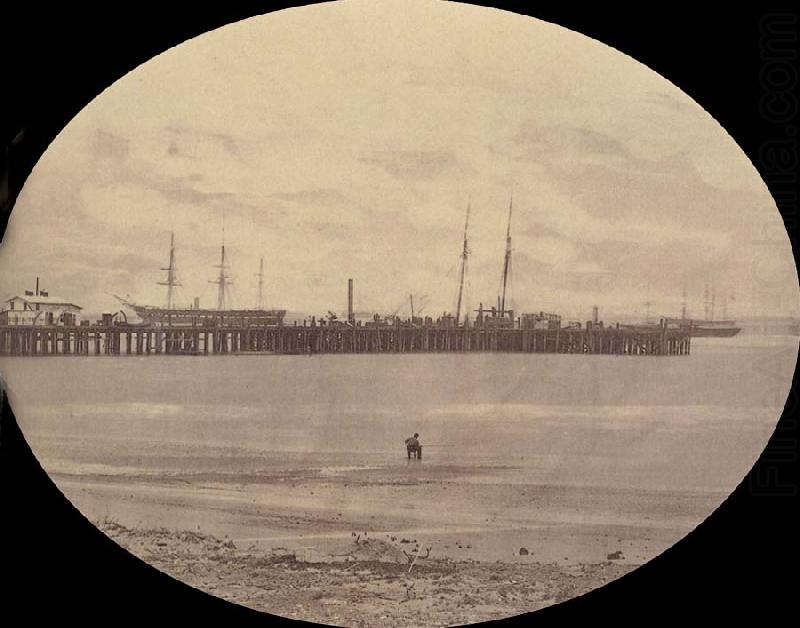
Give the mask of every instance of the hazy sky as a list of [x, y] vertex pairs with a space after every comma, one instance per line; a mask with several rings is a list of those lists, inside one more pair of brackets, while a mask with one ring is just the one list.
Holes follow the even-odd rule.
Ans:
[[21, 193], [0, 251], [0, 293], [5, 297], [31, 287], [38, 274], [44, 287], [95, 312], [118, 308], [107, 293], [128, 294], [137, 302], [164, 305], [163, 268], [168, 261], [169, 231], [175, 230], [181, 302], [213, 306], [222, 221], [233, 279], [232, 306], [255, 305], [258, 259], [265, 258], [267, 305], [314, 313], [346, 309], [346, 278], [355, 278], [357, 309], [407, 314], [408, 293], [432, 295], [426, 313], [454, 310], [465, 207], [471, 197], [468, 306], [495, 301], [499, 290], [509, 197], [514, 191], [512, 303], [517, 310], [549, 310], [585, 320], [596, 303], [607, 317], [644, 312], [644, 302], [651, 300], [653, 313], [679, 314], [683, 285], [688, 287], [690, 315], [702, 316], [703, 283], [713, 275], [720, 304], [725, 292], [730, 315], [798, 313], [798, 286], [790, 246], [775, 205], [751, 163], [714, 119], [664, 78], [609, 47], [559, 26], [496, 10], [445, 2], [343, 2], [286, 10], [224, 27], [165, 52], [126, 76], [95, 99], [53, 142]]

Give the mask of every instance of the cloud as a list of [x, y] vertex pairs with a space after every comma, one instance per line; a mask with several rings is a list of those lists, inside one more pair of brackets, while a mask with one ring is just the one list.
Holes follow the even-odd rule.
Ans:
[[681, 114], [687, 114], [691, 112], [693, 104], [687, 97], [670, 92], [656, 91], [652, 91], [647, 93], [645, 98], [646, 102], [654, 104], [658, 106], [667, 108]]
[[543, 153], [548, 155], [561, 154], [573, 159], [577, 157], [585, 159], [594, 155], [627, 157], [630, 153], [621, 141], [607, 134], [588, 128], [563, 124], [549, 125], [539, 125], [528, 123], [520, 128], [517, 133], [510, 138], [510, 146], [518, 148], [520, 157], [539, 160]]
[[330, 206], [343, 205], [347, 203], [349, 199], [342, 191], [334, 188], [310, 188], [303, 190], [297, 190], [289, 192], [277, 192], [269, 194], [267, 198], [288, 202], [290, 203], [323, 205]]
[[[100, 95], [59, 135], [35, 169], [17, 203], [0, 254], [0, 286], [16, 291], [39, 273], [66, 295], [98, 308], [110, 307], [103, 292], [129, 292], [141, 302], [163, 303], [162, 275], [171, 231], [176, 233], [179, 270], [186, 298], [213, 299], [212, 277], [222, 238], [222, 218], [238, 303], [251, 303], [259, 258], [265, 257], [271, 303], [322, 312], [343, 302], [347, 277], [354, 277], [362, 306], [391, 309], [411, 292], [431, 294], [430, 312], [453, 307], [466, 204], [471, 201], [468, 284], [473, 300], [493, 301], [500, 277], [509, 196], [514, 196], [513, 261], [515, 296], [521, 307], [547, 306], [585, 313], [593, 302], [622, 309], [649, 300], [672, 304], [686, 277], [694, 294], [710, 274], [736, 289], [740, 307], [785, 310], [797, 300], [797, 279], [786, 234], [765, 185], [730, 137], [691, 99], [645, 67], [599, 43], [543, 22], [464, 4], [420, 3], [336, 3], [282, 12], [234, 24], [176, 47], [142, 66]], [[769, 233], [770, 247], [757, 244]]]
[[123, 161], [128, 158], [130, 150], [130, 142], [126, 139], [104, 129], [97, 129], [94, 138], [93, 149], [96, 156], [100, 159], [107, 160]]
[[167, 200], [185, 204], [210, 204], [217, 205], [219, 201], [226, 200], [234, 196], [233, 192], [203, 191], [190, 183], [197, 181], [197, 177], [188, 176], [178, 177], [159, 176], [149, 173], [128, 176], [128, 181], [139, 186], [144, 189], [157, 192]]
[[183, 154], [183, 151], [178, 148], [179, 144], [191, 146], [198, 144], [211, 143], [217, 145], [231, 155], [238, 156], [240, 153], [240, 146], [242, 140], [230, 133], [224, 133], [186, 125], [173, 122], [165, 127], [165, 131], [170, 135], [170, 150], [175, 154]]
[[446, 150], [377, 150], [364, 153], [359, 159], [364, 163], [380, 167], [392, 176], [402, 181], [416, 182], [421, 181], [429, 181], [443, 176], [452, 171], [458, 171], [464, 168], [452, 151]]

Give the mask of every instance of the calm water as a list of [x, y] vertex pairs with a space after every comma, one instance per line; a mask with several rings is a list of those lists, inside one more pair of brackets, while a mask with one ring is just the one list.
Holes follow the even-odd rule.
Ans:
[[2, 359], [0, 369], [22, 430], [46, 470], [57, 474], [178, 476], [244, 480], [283, 469], [386, 466], [405, 462], [403, 439], [420, 431], [427, 465], [498, 465], [525, 482], [654, 489], [732, 490], [754, 463], [773, 430], [788, 392], [797, 355], [797, 338], [743, 336], [732, 339], [695, 339], [692, 356], [659, 358], [599, 356], [469, 354], [465, 355], [257, 356], [62, 357]]

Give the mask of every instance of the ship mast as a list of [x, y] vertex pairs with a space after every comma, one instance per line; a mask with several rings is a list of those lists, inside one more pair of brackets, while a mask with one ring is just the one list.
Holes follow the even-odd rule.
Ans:
[[214, 267], [219, 268], [219, 273], [216, 280], [209, 280], [209, 283], [218, 285], [218, 290], [217, 309], [221, 311], [226, 309], [226, 294], [227, 288], [232, 282], [229, 275], [225, 272], [228, 267], [225, 261], [224, 227], [224, 221], [223, 223], [222, 242], [220, 264]]
[[500, 305], [500, 316], [505, 316], [506, 292], [508, 278], [511, 268], [511, 234], [510, 230], [511, 224], [511, 219], [513, 203], [513, 197], [510, 199], [509, 208], [506, 244], [502, 280], [502, 295]]
[[684, 282], [682, 293], [681, 321], [686, 321], [687, 307], [687, 290], [685, 280]]
[[169, 264], [167, 268], [160, 269], [167, 271], [167, 280], [162, 282], [157, 282], [157, 284], [167, 286], [167, 296], [166, 309], [173, 309], [174, 305], [174, 288], [181, 285], [177, 280], [176, 275], [175, 260], [174, 237], [174, 232], [171, 232], [170, 249]]
[[709, 297], [709, 285], [707, 280], [704, 289], [704, 320], [709, 320], [709, 308], [710, 304]]
[[457, 326], [460, 318], [464, 281], [468, 255], [469, 255], [468, 242], [468, 227], [470, 211], [470, 202], [468, 202], [466, 214], [463, 243], [463, 247], [461, 255], [461, 261], [459, 277], [459, 285], [455, 322]]
[[264, 257], [260, 258], [260, 263], [259, 272], [257, 276], [259, 280], [258, 285], [258, 293], [257, 300], [256, 309], [263, 309], [263, 270], [264, 262], [263, 258]]

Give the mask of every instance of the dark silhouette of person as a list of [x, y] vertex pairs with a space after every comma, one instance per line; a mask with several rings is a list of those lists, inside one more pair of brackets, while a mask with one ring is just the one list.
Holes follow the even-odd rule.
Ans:
[[412, 456], [412, 454], [418, 459], [422, 457], [422, 447], [418, 439], [420, 434], [416, 433], [411, 437], [406, 439], [405, 442], [407, 449], [407, 453], [409, 460]]

